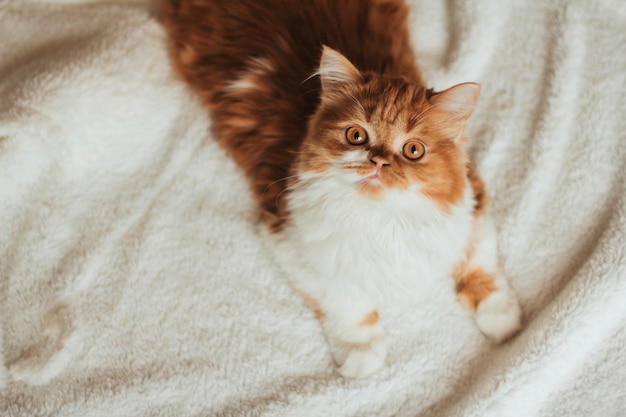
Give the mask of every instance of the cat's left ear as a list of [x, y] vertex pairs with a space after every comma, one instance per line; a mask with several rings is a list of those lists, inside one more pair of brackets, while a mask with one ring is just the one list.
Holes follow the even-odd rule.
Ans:
[[476, 83], [461, 83], [441, 92], [435, 94], [429, 98], [430, 103], [437, 109], [445, 113], [450, 123], [454, 125], [458, 130], [457, 139], [461, 137], [475, 109], [479, 99], [480, 93], [480, 85]]
[[322, 91], [327, 93], [341, 89], [347, 85], [356, 83], [360, 81], [362, 76], [358, 69], [346, 58], [340, 52], [324, 45], [319, 68], [318, 73], [320, 77], [322, 87]]

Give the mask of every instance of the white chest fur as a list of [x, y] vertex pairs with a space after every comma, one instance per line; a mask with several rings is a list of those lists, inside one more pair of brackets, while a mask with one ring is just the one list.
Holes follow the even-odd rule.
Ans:
[[418, 299], [435, 280], [449, 279], [454, 266], [462, 260], [470, 237], [472, 225], [472, 199], [470, 187], [466, 187], [466, 194], [462, 203], [446, 214], [435, 203], [418, 192], [388, 191], [381, 201], [372, 200], [353, 188], [332, 179], [325, 179], [298, 187], [290, 194], [289, 205], [291, 219], [286, 228], [275, 237], [278, 245], [277, 257], [294, 285], [307, 292], [318, 293], [326, 288], [358, 287], [368, 296], [379, 303], [391, 299], [395, 302]]

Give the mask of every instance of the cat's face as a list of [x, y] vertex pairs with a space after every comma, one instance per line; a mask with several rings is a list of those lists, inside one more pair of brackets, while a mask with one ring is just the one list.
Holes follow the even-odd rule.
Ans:
[[435, 95], [422, 87], [401, 80], [370, 74], [361, 74], [341, 54], [325, 48], [320, 69], [322, 84], [322, 103], [311, 121], [308, 134], [302, 146], [298, 167], [300, 175], [325, 177], [330, 176], [344, 182], [346, 187], [354, 187], [372, 199], [383, 199], [389, 190], [423, 194], [445, 208], [462, 200], [466, 179], [466, 160], [462, 145], [464, 129], [477, 101], [479, 87], [475, 84], [462, 84]]

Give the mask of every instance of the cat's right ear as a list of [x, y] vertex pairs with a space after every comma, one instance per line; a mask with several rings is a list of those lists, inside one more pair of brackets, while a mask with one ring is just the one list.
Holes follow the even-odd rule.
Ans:
[[361, 74], [357, 68], [346, 58], [339, 52], [329, 47], [324, 46], [320, 62], [319, 70], [317, 72], [320, 76], [322, 91], [326, 93], [330, 93], [334, 91], [339, 90], [350, 84], [358, 83], [362, 78]]

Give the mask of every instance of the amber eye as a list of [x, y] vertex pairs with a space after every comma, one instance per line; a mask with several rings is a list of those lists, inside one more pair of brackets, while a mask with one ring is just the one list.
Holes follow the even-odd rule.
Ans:
[[407, 159], [415, 161], [420, 159], [426, 154], [427, 150], [425, 144], [418, 140], [410, 140], [404, 144], [402, 150], [403, 154]]
[[346, 128], [345, 135], [347, 142], [353, 145], [362, 145], [368, 143], [368, 137], [366, 132], [363, 128], [356, 126]]

